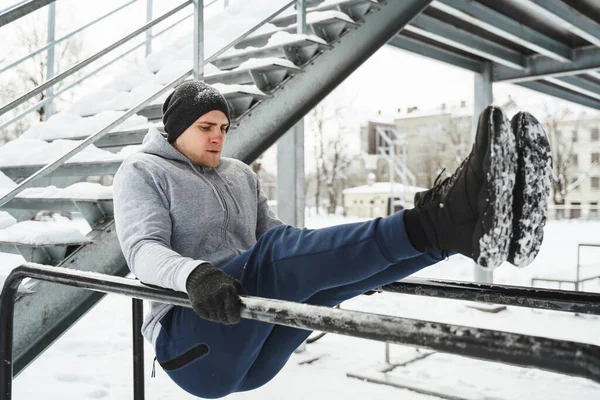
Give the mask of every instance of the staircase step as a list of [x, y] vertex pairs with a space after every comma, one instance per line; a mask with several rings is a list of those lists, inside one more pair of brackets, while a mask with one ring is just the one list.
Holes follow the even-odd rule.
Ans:
[[[336, 41], [343, 33], [345, 31], [358, 25], [354, 22], [348, 21], [339, 17], [332, 17], [316, 22], [307, 22], [307, 29], [308, 33], [313, 34], [323, 39], [330, 44]], [[238, 44], [236, 48], [241, 49], [252, 46], [255, 47], [262, 47], [268, 44], [269, 37], [278, 32], [282, 32], [296, 33], [297, 29], [296, 24], [265, 33], [254, 34], [250, 36]]]
[[57, 265], [65, 259], [68, 255], [81, 246], [88, 243], [88, 242], [54, 244], [44, 245], [32, 245], [20, 243], [0, 241], [0, 253], [19, 254], [28, 262], [32, 262], [49, 265]]
[[310, 38], [300, 38], [289, 42], [270, 45], [245, 51], [241, 50], [234, 53], [226, 53], [211, 63], [221, 70], [226, 70], [236, 68], [244, 62], [252, 58], [285, 58], [292, 62], [297, 66], [301, 66], [307, 63], [321, 50], [330, 48], [331, 46]]
[[108, 218], [112, 218], [114, 211], [113, 203], [112, 199], [71, 199], [49, 198], [24, 198], [16, 197], [0, 207], [0, 209], [5, 210], [12, 214], [19, 221], [29, 220], [34, 217], [39, 210], [49, 210], [55, 212], [59, 212], [63, 211], [70, 212], [80, 212], [91, 227], [103, 222]]
[[[117, 171], [123, 160], [116, 160], [114, 161], [91, 162], [79, 163], [68, 163], [64, 164], [48, 175], [51, 177], [83, 177], [101, 175], [114, 175]], [[44, 167], [46, 165], [29, 165], [25, 166], [20, 166], [0, 167], [0, 171], [17, 183], [33, 174]]]
[[[345, 13], [356, 22], [362, 21], [369, 11], [380, 8], [381, 4], [375, 0], [340, 0], [337, 2], [328, 2], [325, 4], [321, 4], [307, 10], [308, 12], [317, 11], [322, 11], [337, 10]], [[270, 23], [279, 27], [285, 27], [298, 21], [296, 13], [274, 18]]]
[[262, 91], [268, 94], [272, 92], [286, 79], [304, 71], [296, 66], [289, 65], [287, 60], [266, 59], [263, 65], [244, 68], [244, 67], [229, 71], [223, 71], [219, 73], [205, 76], [205, 82], [211, 84], [220, 83], [230, 85], [236, 85], [253, 84]]

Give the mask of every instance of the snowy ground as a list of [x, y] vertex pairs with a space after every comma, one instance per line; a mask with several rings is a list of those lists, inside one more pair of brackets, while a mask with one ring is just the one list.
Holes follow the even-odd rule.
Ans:
[[[130, 300], [119, 296], [108, 296], [15, 380], [14, 393], [16, 399], [132, 399], [132, 376]], [[378, 368], [384, 367], [384, 343], [332, 335], [328, 335], [314, 344], [308, 345], [306, 352], [293, 355], [286, 367], [272, 382], [256, 391], [229, 396], [233, 399], [282, 399], [291, 400], [311, 398], [344, 399], [430, 399], [434, 397], [388, 386], [364, 382], [347, 377], [347, 372], [380, 376]], [[424, 359], [396, 369], [387, 375], [389, 380], [468, 399], [555, 399], [574, 398], [581, 400], [600, 399], [600, 385], [584, 379], [441, 354], [434, 354]], [[378, 294], [358, 298], [343, 304], [344, 308], [545, 336], [600, 345], [600, 317], [534, 310], [512, 307], [498, 314], [489, 314], [467, 307], [468, 303], [404, 295]], [[496, 282], [528, 285], [533, 276], [555, 276], [574, 277], [577, 242], [600, 242], [600, 222], [549, 222], [546, 231], [546, 239], [538, 259], [526, 269], [503, 266], [495, 271]], [[157, 365], [156, 378], [150, 378], [153, 351], [146, 345], [146, 399], [188, 399], [192, 397], [173, 384]], [[473, 273], [472, 263], [461, 257], [455, 257], [429, 268], [418, 275], [448, 279], [471, 280]], [[354, 218], [310, 217], [307, 222], [308, 227], [321, 227], [337, 223], [358, 221]], [[392, 361], [406, 361], [416, 353], [413, 349], [402, 346], [391, 346]], [[584, 253], [582, 261], [589, 264], [596, 260], [595, 272], [600, 275], [600, 250]], [[600, 292], [600, 283], [595, 282], [584, 289]], [[320, 357], [312, 363], [299, 364], [316, 357]]]

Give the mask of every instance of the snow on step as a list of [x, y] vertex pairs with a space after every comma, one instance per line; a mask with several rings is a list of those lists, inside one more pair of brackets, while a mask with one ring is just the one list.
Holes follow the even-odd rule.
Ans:
[[288, 60], [274, 57], [270, 57], [266, 58], [252, 58], [242, 63], [239, 67], [233, 70], [240, 70], [257, 68], [266, 66], [277, 65], [294, 69], [298, 69], [295, 64]]
[[[192, 60], [193, 52], [190, 52], [189, 56], [189, 60], [179, 60], [171, 62], [163, 66], [154, 77], [153, 82], [163, 85], [169, 83], [183, 74], [193, 68], [193, 62]], [[205, 75], [215, 74], [222, 71], [211, 63], [204, 65], [204, 71]]]
[[291, 33], [284, 31], [279, 31], [274, 34], [269, 38], [267, 46], [272, 46], [294, 42], [302, 40], [309, 40], [317, 42], [323, 44], [327, 45], [327, 42], [321, 38], [315, 35], [305, 34], [299, 34]]
[[[62, 112], [54, 115], [46, 121], [34, 125], [21, 136], [23, 138], [47, 140], [62, 139], [92, 135], [102, 129], [110, 123], [124, 114], [124, 111], [114, 111], [102, 111], [97, 114], [90, 117], [82, 117], [77, 114], [69, 112]], [[148, 122], [147, 118], [139, 115], [133, 115], [112, 130], [114, 132], [122, 131], [140, 126], [147, 126]]]
[[125, 69], [125, 71], [116, 77], [107, 87], [107, 89], [113, 89], [119, 92], [130, 92], [132, 89], [141, 84], [153, 80], [154, 74], [144, 65], [131, 65]]
[[217, 83], [212, 85], [220, 92], [224, 95], [240, 92], [262, 96], [268, 96], [264, 92], [254, 85], [241, 85], [233, 84], [229, 85], [225, 84]]
[[104, 186], [97, 183], [83, 182], [79, 182], [64, 188], [57, 188], [54, 186], [50, 186], [42, 188], [27, 188], [16, 197], [27, 198], [45, 198], [64, 199], [87, 200], [108, 200], [113, 198], [113, 190], [112, 186]]
[[17, 220], [11, 215], [8, 212], [4, 211], [0, 211], [0, 230], [5, 229], [17, 223]]
[[340, 19], [350, 23], [354, 23], [354, 21], [346, 14], [340, 11], [332, 10], [326, 11], [314, 11], [306, 14], [306, 24], [315, 24], [326, 20], [335, 19]]
[[7, 191], [12, 189], [16, 187], [17, 185], [15, 182], [0, 171], [0, 192], [1, 190], [5, 190]]
[[81, 233], [71, 221], [65, 218], [57, 217], [53, 217], [52, 221], [26, 221], [15, 224], [7, 228], [0, 230], [0, 242], [5, 242], [18, 244], [35, 245], [40, 246], [44, 245], [67, 244], [74, 244], [91, 242], [91, 240]]

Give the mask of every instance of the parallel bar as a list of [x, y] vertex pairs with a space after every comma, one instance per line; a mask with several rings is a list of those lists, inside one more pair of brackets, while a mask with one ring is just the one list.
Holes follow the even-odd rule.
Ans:
[[538, 56], [530, 56], [526, 58], [527, 70], [517, 70], [500, 65], [494, 65], [494, 82], [508, 82], [515, 83], [560, 76], [575, 75], [597, 70], [600, 69], [600, 49], [594, 46], [588, 46], [573, 50], [573, 62], [561, 62], [544, 57]]
[[479, 72], [482, 67], [482, 62], [473, 58], [466, 57], [460, 54], [420, 41], [416, 39], [399, 34], [391, 39], [388, 43], [388, 45], [404, 50], [408, 51], [452, 65], [475, 72]]
[[[48, 6], [48, 37], [47, 39], [49, 45], [55, 42], [56, 9], [56, 3], [53, 3]], [[55, 46], [48, 47], [47, 55], [46, 78], [48, 80], [54, 77], [55, 51]], [[53, 115], [53, 100], [50, 100], [46, 105], [44, 115], [43, 113], [44, 120], [48, 120]], [[54, 98], [54, 87], [50, 87], [46, 89], [45, 97]]]
[[132, 299], [132, 318], [133, 352], [133, 384], [134, 400], [144, 400], [145, 396], [144, 363], [144, 339], [141, 332], [143, 321], [143, 301], [138, 299]]
[[18, 98], [0, 108], [0, 116], [45, 90], [75, 73], [111, 51], [115, 49], [139, 35], [143, 33], [149, 28], [159, 23], [188, 6], [191, 0], [186, 0], [185, 2], [147, 24], [127, 35], [118, 41], [91, 56], [65, 71], [58, 75], [50, 79]]
[[432, 3], [431, 7], [435, 8], [496, 35], [550, 58], [560, 62], [570, 61], [572, 57], [572, 48], [516, 21], [503, 14], [474, 1], [454, 0], [437, 0]]
[[600, 46], [600, 25], [595, 21], [571, 7], [563, 1], [559, 0], [516, 0], [517, 3], [525, 4], [528, 7], [534, 9], [537, 14], [542, 17], [584, 39], [596, 46]]
[[467, 31], [458, 28], [452, 25], [426, 15], [419, 15], [406, 26], [404, 30], [409, 31], [436, 41], [462, 50], [513, 69], [523, 70], [526, 66], [523, 55], [511, 49], [505, 47], [494, 42], [477, 36]]
[[[309, 330], [315, 330], [399, 344], [406, 344], [463, 356], [535, 368], [583, 377], [600, 382], [600, 346], [455, 325], [315, 306], [255, 297], [241, 296], [243, 318]], [[146, 286], [135, 280], [82, 271], [51, 267], [30, 263], [26, 263], [13, 270], [7, 278], [0, 299], [0, 326], [3, 330], [0, 334], [0, 388], [10, 387], [12, 376], [12, 340], [8, 340], [10, 333], [5, 331], [12, 329], [12, 312], [16, 288], [25, 277], [107, 293], [126, 295], [135, 298], [169, 303], [186, 307], [191, 306], [186, 294]], [[11, 398], [3, 392], [0, 396], [0, 400]]]
[[455, 281], [443, 281], [428, 279], [409, 278], [381, 287], [381, 291], [439, 298], [481, 302], [514, 306], [585, 314], [600, 315], [600, 294], [589, 293], [504, 285], [493, 285]]
[[543, 93], [562, 99], [593, 108], [600, 109], [600, 101], [577, 93], [571, 92], [570, 90], [550, 85], [543, 82], [518, 82], [517, 85], [521, 86]]
[[0, 15], [0, 27], [1, 27], [43, 7], [49, 4], [54, 2], [56, 0], [30, 0], [28, 1], [24, 1], [9, 8], [2, 11]]

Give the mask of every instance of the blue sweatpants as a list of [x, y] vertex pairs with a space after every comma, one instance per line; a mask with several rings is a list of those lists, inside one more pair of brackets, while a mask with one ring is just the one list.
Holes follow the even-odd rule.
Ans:
[[[402, 211], [391, 216], [362, 223], [347, 224], [315, 230], [300, 229], [285, 225], [274, 227], [264, 234], [252, 248], [223, 266], [223, 270], [240, 281], [248, 295], [325, 306], [333, 306], [377, 287], [399, 280], [441, 260], [441, 254], [422, 253], [413, 248], [404, 229], [404, 215]], [[270, 381], [283, 367], [293, 352], [309, 335], [309, 331], [244, 319], [236, 325], [225, 325], [201, 319], [189, 308], [176, 306], [159, 321], [162, 327], [155, 346], [157, 360], [173, 381], [189, 393], [202, 398], [217, 398], [236, 392], [255, 389]]]

